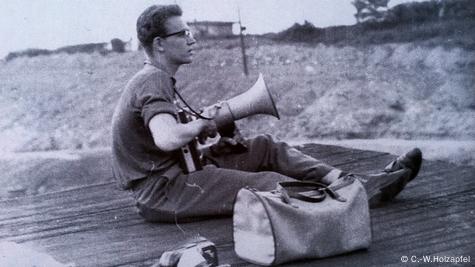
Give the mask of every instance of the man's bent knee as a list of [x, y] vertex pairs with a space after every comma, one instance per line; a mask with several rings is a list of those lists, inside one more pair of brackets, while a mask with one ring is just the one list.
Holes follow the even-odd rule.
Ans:
[[164, 210], [160, 210], [153, 208], [147, 206], [143, 204], [137, 202], [136, 205], [137, 210], [139, 215], [149, 222], [165, 222], [169, 223], [177, 221], [176, 220], [176, 214], [173, 212]]

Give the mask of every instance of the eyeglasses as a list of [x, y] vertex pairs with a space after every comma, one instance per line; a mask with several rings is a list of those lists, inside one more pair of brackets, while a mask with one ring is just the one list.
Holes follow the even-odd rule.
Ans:
[[193, 37], [193, 35], [191, 31], [187, 29], [172, 33], [162, 36], [162, 38], [167, 38], [172, 36], [176, 36], [181, 37], [192, 39]]

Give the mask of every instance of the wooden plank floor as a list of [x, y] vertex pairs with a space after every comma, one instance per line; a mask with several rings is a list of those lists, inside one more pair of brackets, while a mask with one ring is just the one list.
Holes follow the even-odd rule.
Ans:
[[[220, 263], [228, 263], [234, 266], [253, 266], [236, 257], [233, 251], [232, 232], [232, 222], [230, 218], [225, 218], [185, 224], [154, 224], [145, 222], [136, 214], [132, 199], [127, 193], [116, 188], [114, 183], [89, 185], [74, 189], [41, 195], [0, 201], [0, 241], [10, 241], [31, 246], [52, 256], [60, 262], [72, 262], [77, 266], [149, 266], [159, 259], [162, 252], [191, 237], [198, 235], [204, 236], [217, 244]], [[401, 256], [421, 256], [428, 255], [451, 256], [471, 256], [472, 264], [475, 258], [475, 168], [457, 166], [443, 162], [425, 161], [419, 176], [395, 201], [383, 207], [371, 210], [373, 233], [373, 243], [370, 249], [324, 259], [296, 262], [285, 266], [396, 266], [403, 265], [400, 260]], [[363, 173], [381, 169], [396, 156], [384, 153], [359, 150], [353, 150], [335, 146], [308, 144], [298, 148], [307, 153], [345, 170]]]

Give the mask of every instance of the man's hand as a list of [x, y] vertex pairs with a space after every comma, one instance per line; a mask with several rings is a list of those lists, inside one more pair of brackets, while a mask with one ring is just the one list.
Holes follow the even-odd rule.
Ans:
[[198, 136], [198, 141], [202, 144], [206, 143], [205, 142], [208, 137], [213, 138], [217, 136], [218, 130], [216, 124], [214, 120], [207, 120], [201, 119], [203, 124], [201, 131]]
[[217, 115], [219, 107], [215, 106], [209, 106], [211, 107], [207, 107], [199, 114], [207, 118], [211, 118], [209, 120], [203, 119], [201, 119], [203, 124], [202, 130], [198, 136], [198, 139], [199, 143], [203, 144], [205, 143], [207, 138], [212, 138], [216, 137], [218, 131], [217, 126], [213, 118]]
[[220, 131], [221, 137], [217, 143], [210, 148], [212, 153], [216, 155], [222, 155], [234, 153], [242, 153], [247, 151], [247, 147], [245, 143], [245, 140], [236, 126], [234, 124], [229, 126], [232, 127], [232, 132], [224, 134]]

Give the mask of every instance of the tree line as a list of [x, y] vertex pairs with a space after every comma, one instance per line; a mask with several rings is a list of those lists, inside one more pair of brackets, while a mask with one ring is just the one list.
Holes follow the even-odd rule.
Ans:
[[391, 0], [354, 0], [352, 3], [356, 9], [355, 17], [358, 23], [370, 22], [389, 23], [397, 24], [402, 23], [409, 23], [425, 21], [445, 19], [467, 17], [475, 17], [475, 1], [471, 0], [435, 0], [420, 2], [413, 2], [401, 4], [389, 9], [388, 8], [388, 4]]

